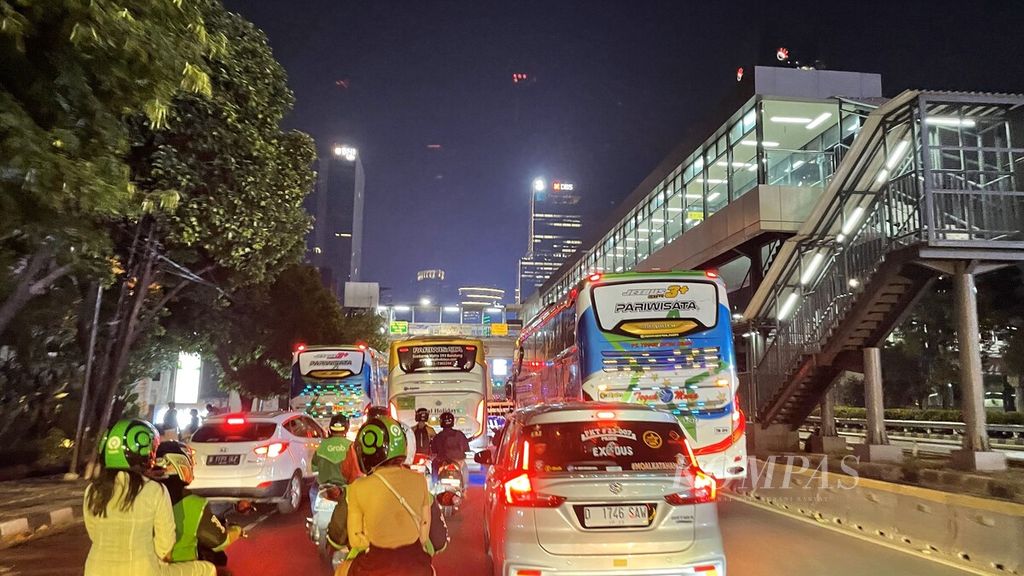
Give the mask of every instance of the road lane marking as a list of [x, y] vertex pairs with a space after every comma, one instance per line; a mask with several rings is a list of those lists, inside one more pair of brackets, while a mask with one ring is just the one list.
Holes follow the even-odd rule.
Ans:
[[755, 507], [783, 516], [854, 538], [908, 554], [916, 558], [932, 561], [964, 572], [981, 576], [992, 576], [998, 572], [963, 565], [944, 558], [927, 554], [917, 550], [907, 548], [882, 540], [848, 530], [798, 514], [793, 514], [775, 507], [731, 494], [719, 493], [723, 498]]
[[272, 510], [269, 512], [265, 513], [249, 524], [244, 526], [243, 527], [243, 532], [247, 534], [251, 532], [254, 528], [277, 512]]

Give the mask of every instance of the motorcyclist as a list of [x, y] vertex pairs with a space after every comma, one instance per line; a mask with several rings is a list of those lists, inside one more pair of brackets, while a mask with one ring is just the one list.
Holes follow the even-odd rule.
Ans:
[[[440, 507], [435, 498], [431, 495], [431, 507], [430, 540], [432, 550], [427, 551], [432, 555], [442, 552], [448, 545], [448, 532], [446, 523]], [[343, 506], [338, 506], [333, 513], [328, 530], [328, 541], [335, 549], [340, 549], [346, 546], [348, 541], [347, 530], [347, 508], [343, 511]], [[406, 456], [402, 466], [409, 468], [414, 461], [417, 453], [413, 444], [407, 442]], [[410, 437], [411, 431], [404, 423], [399, 423], [408, 438]]]
[[431, 519], [431, 499], [424, 477], [403, 466], [407, 457], [408, 439], [399, 422], [389, 416], [379, 416], [370, 419], [362, 426], [357, 437], [355, 450], [361, 467], [369, 475], [356, 481], [348, 488], [348, 507], [347, 525], [348, 543], [351, 548], [348, 576], [371, 576], [384, 575], [407, 576], [432, 576], [431, 555], [433, 547], [430, 537]]
[[442, 430], [431, 440], [431, 447], [434, 458], [432, 469], [432, 479], [436, 481], [440, 467], [448, 463], [454, 463], [459, 466], [462, 473], [463, 487], [466, 487], [465, 468], [465, 456], [469, 449], [469, 441], [464, 433], [454, 428], [455, 418], [451, 412], [445, 412], [440, 415], [440, 423]]
[[159, 441], [159, 434], [153, 425], [142, 420], [122, 419], [109, 429], [100, 442], [101, 471], [84, 492], [83, 513], [86, 529], [92, 543], [84, 568], [84, 576], [214, 576], [216, 569], [212, 563], [197, 561], [168, 564], [177, 538], [173, 507], [166, 488], [146, 476], [154, 467]]
[[[355, 479], [359, 473], [354, 467], [354, 460], [347, 458], [352, 442], [347, 436], [350, 424], [348, 416], [341, 414], [335, 414], [331, 419], [329, 425], [329, 432], [330, 436], [321, 442], [312, 461], [312, 468], [317, 474], [317, 483], [321, 486], [329, 484], [343, 487]], [[311, 505], [315, 511], [317, 487], [313, 486], [310, 496]]]
[[201, 559], [222, 566], [227, 563], [222, 551], [243, 536], [243, 529], [239, 526], [225, 527], [208, 507], [206, 498], [190, 493], [187, 488], [194, 478], [194, 462], [191, 450], [180, 442], [169, 441], [161, 443], [157, 451], [157, 466], [160, 474], [155, 478], [167, 488], [172, 504], [175, 519], [177, 539], [170, 556], [171, 562], [186, 562]]
[[435, 429], [428, 424], [430, 415], [428, 409], [420, 407], [415, 411], [415, 424], [412, 429], [415, 440], [415, 452], [422, 454], [430, 454], [430, 444], [436, 433]]

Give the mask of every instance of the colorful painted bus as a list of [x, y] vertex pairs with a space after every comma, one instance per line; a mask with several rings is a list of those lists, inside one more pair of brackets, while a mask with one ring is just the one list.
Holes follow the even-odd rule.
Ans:
[[440, 413], [451, 411], [456, 419], [455, 427], [464, 432], [474, 447], [486, 441], [489, 379], [483, 344], [481, 340], [439, 336], [435, 337], [418, 337], [392, 342], [390, 347], [389, 368], [389, 408], [393, 416], [410, 426], [415, 425], [415, 411], [422, 407], [430, 411], [430, 424], [437, 429]]
[[730, 312], [725, 285], [714, 272], [681, 271], [644, 273], [592, 274], [557, 302], [545, 308], [524, 327], [516, 346], [512, 387], [517, 407], [571, 400], [597, 400], [635, 402], [669, 411], [678, 417], [691, 442], [702, 469], [722, 480], [741, 478], [746, 476], [745, 418], [739, 408]]
[[369, 405], [384, 405], [387, 400], [387, 366], [385, 356], [380, 352], [364, 345], [320, 345], [312, 346], [298, 345], [294, 351], [292, 363], [290, 405], [292, 409], [304, 411], [325, 426], [334, 414], [342, 413], [349, 416], [353, 431], [359, 426]]

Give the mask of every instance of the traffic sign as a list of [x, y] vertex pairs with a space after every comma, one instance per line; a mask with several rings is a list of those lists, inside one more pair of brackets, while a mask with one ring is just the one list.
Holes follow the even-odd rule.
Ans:
[[389, 329], [390, 334], [395, 335], [407, 335], [409, 332], [409, 321], [391, 321]]
[[491, 336], [508, 336], [508, 324], [504, 323], [492, 323], [491, 326]]

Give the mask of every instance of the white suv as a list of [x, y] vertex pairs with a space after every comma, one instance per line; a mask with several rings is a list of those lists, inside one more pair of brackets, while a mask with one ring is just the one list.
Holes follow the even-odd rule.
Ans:
[[245, 500], [276, 503], [281, 513], [291, 513], [299, 507], [307, 488], [315, 477], [311, 467], [312, 459], [325, 433], [313, 419], [301, 412], [270, 412], [220, 415], [207, 418], [191, 438], [189, 445], [194, 450], [195, 464], [195, 478], [189, 488], [193, 492], [213, 500]]
[[681, 427], [673, 415], [635, 404], [589, 402], [543, 406], [512, 413], [495, 449], [477, 454], [477, 461], [489, 466], [485, 487], [485, 542], [496, 576], [518, 576], [556, 574], [675, 576], [680, 575], [724, 576], [726, 565], [716, 507], [717, 487], [713, 478], [698, 469]]

